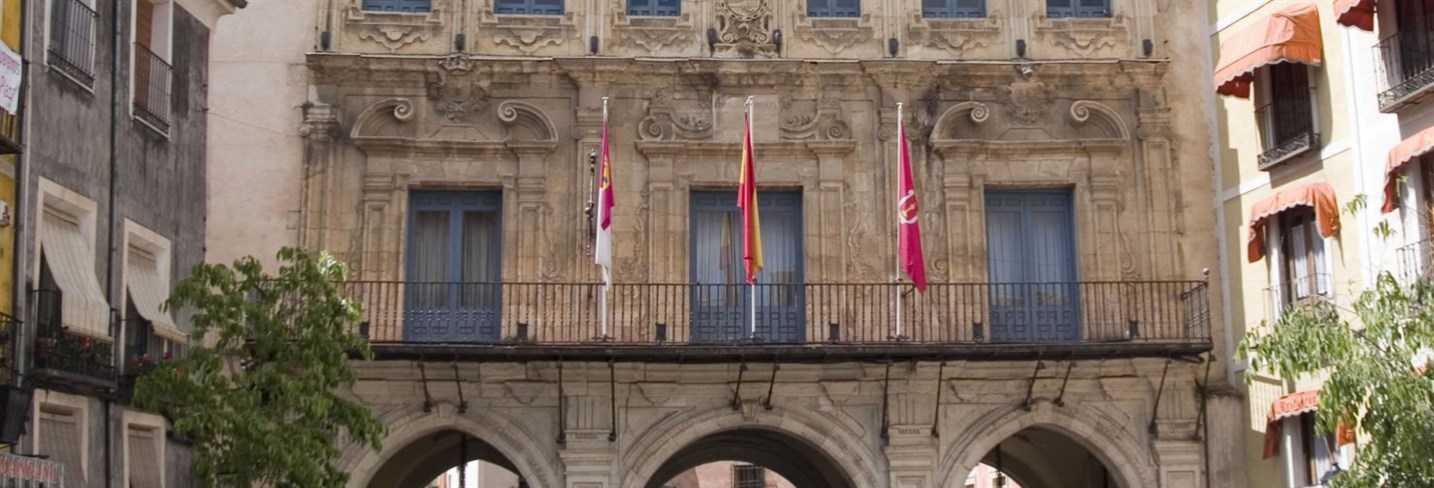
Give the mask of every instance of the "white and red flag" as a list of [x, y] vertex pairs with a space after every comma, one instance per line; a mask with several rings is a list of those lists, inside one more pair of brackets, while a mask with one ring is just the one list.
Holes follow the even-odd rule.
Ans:
[[601, 146], [599, 163], [596, 214], [596, 234], [594, 250], [595, 262], [602, 268], [605, 285], [611, 285], [612, 251], [612, 211], [614, 204], [613, 196], [611, 163], [608, 124], [607, 98], [603, 97]]

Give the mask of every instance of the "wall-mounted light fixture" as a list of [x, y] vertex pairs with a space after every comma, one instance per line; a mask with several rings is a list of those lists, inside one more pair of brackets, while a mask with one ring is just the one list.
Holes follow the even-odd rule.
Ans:
[[324, 52], [331, 50], [331, 31], [324, 31], [320, 33], [319, 46], [319, 51]]
[[455, 52], [461, 53], [465, 51], [466, 45], [466, 35], [462, 33], [457, 33], [454, 38], [454, 46]]
[[899, 51], [900, 45], [898, 39], [893, 37], [888, 39], [887, 45], [888, 51], [889, 56], [893, 57], [897, 57]]
[[706, 32], [706, 38], [709, 49], [709, 54], [713, 54], [715, 51], [715, 47], [714, 47], [718, 40], [718, 34], [716, 28], [709, 28]]
[[1025, 39], [1017, 39], [1016, 42], [1016, 53], [1018, 58], [1026, 58], [1027, 47]]
[[1142, 39], [1142, 58], [1148, 58], [1152, 56], [1153, 52], [1153, 41], [1150, 39]]
[[590, 36], [589, 41], [589, 53], [594, 55], [598, 54], [599, 44], [599, 40], [598, 36]]
[[780, 53], [780, 50], [783, 43], [783, 33], [779, 28], [773, 31], [771, 36], [772, 42], [777, 49], [778, 53]]

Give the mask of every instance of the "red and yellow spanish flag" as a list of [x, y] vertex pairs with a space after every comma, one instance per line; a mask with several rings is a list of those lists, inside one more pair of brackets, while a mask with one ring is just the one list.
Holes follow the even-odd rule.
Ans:
[[742, 250], [747, 282], [754, 283], [757, 274], [761, 271], [763, 266], [755, 173], [753, 154], [751, 110], [751, 100], [748, 101], [742, 145], [742, 152], [738, 194], [738, 206], [742, 214], [743, 236]]

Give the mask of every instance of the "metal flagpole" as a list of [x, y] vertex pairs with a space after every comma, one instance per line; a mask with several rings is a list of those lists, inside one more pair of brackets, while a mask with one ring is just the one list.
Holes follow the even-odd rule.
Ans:
[[[602, 178], [610, 178], [610, 158], [608, 152], [608, 97], [602, 97], [602, 109], [603, 139], [601, 143], [603, 145], [598, 178], [599, 178], [599, 208], [597, 214], [598, 234], [605, 232], [601, 227], [601, 215], [607, 205], [605, 191], [602, 187]], [[606, 340], [610, 337], [608, 333], [608, 323], [609, 289], [611, 285], [611, 271], [609, 266], [603, 266], [602, 272], [604, 281], [602, 286], [599, 311], [600, 317], [601, 339]], [[609, 250], [612, 242], [608, 242]]]
[[[746, 134], [742, 143], [745, 147], [750, 143], [750, 148], [744, 147], [744, 152], [751, 150], [747, 154], [747, 161], [743, 161], [744, 165], [750, 165], [752, 176], [751, 186], [752, 192], [751, 198], [755, 200], [756, 196], [755, 183], [755, 144], [751, 142], [753, 131], [753, 96], [748, 96], [746, 102], [747, 116]], [[756, 290], [756, 280], [758, 272], [753, 273], [749, 286], [750, 338], [755, 339], [757, 323], [756, 302], [757, 295]], [[761, 231], [759, 229], [749, 229], [748, 233]], [[749, 239], [745, 234], [744, 241]], [[745, 167], [742, 171], [746, 171]]]
[[897, 285], [896, 290], [896, 305], [895, 334], [893, 338], [898, 339], [902, 338], [902, 321], [901, 252], [900, 247], [901, 225], [901, 196], [900, 191], [903, 179], [903, 165], [901, 148], [903, 143], [903, 103], [897, 102], [897, 130], [896, 134], [897, 144], [896, 164], [897, 168], [895, 181], [896, 213], [898, 219], [896, 228], [898, 236], [895, 257], [895, 276], [894, 280]]

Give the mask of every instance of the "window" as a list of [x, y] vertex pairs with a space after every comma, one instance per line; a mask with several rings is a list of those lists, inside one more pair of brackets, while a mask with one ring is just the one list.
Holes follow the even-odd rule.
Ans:
[[162, 466], [163, 438], [160, 429], [150, 426], [135, 424], [129, 424], [126, 429], [126, 466], [128, 482], [128, 486], [132, 488], [163, 488]]
[[748, 464], [733, 464], [732, 468], [733, 482], [732, 484], [733, 488], [765, 488], [765, 483], [766, 479], [765, 468], [761, 466]]
[[495, 0], [495, 10], [497, 14], [547, 15], [562, 15], [564, 12], [564, 0]]
[[[805, 329], [802, 224], [802, 195], [798, 192], [760, 191], [758, 195], [764, 268], [757, 276], [755, 291], [747, 284], [742, 253], [742, 216], [737, 207], [737, 192], [733, 191], [692, 192], [690, 207], [690, 272], [694, 313], [690, 340], [697, 342], [729, 342], [742, 340], [752, 336], [768, 342], [801, 342]], [[755, 335], [751, 329], [753, 307], [757, 317]], [[756, 301], [755, 307], [751, 306], [754, 293]]]
[[1336, 463], [1335, 451], [1336, 441], [1334, 434], [1317, 432], [1315, 425], [1315, 412], [1308, 412], [1282, 420], [1285, 424], [1284, 431], [1289, 433], [1286, 440], [1295, 448], [1287, 450], [1286, 462], [1291, 463], [1287, 472], [1294, 474], [1295, 479], [1291, 480], [1292, 486], [1320, 486], [1322, 480], [1333, 468]]
[[430, 0], [363, 0], [362, 5], [362, 9], [366, 11], [390, 12], [399, 13], [427, 13], [431, 11], [431, 4]]
[[134, 0], [134, 4], [133, 97], [134, 116], [163, 133], [169, 128], [172, 73], [171, 60], [171, 41], [173, 1]]
[[681, 12], [681, 0], [628, 0], [628, 8], [627, 15], [632, 16], [678, 16]]
[[64, 466], [64, 486], [85, 486], [86, 474], [85, 468], [87, 441], [86, 416], [82, 406], [85, 400], [81, 398], [70, 400], [59, 398], [68, 396], [55, 393], [45, 393], [48, 398], [61, 403], [38, 403], [37, 454], [46, 456], [50, 459]]
[[807, 13], [808, 17], [858, 17], [861, 15], [860, 0], [807, 0]]
[[1061, 341], [1079, 338], [1073, 206], [1070, 190], [1029, 190], [1025, 191], [989, 191], [985, 198], [990, 307], [990, 340], [995, 341]]
[[926, 18], [978, 18], [985, 17], [985, 0], [922, 0], [922, 16]]
[[1277, 288], [1281, 305], [1285, 306], [1303, 303], [1330, 295], [1331, 279], [1327, 267], [1324, 239], [1320, 234], [1314, 212], [1309, 206], [1301, 206], [1283, 212], [1279, 217], [1280, 267], [1280, 284]]
[[1318, 136], [1315, 132], [1315, 125], [1309, 69], [1306, 65], [1295, 63], [1277, 63], [1263, 70], [1267, 81], [1263, 85], [1262, 93], [1265, 103], [1257, 112], [1261, 127], [1264, 150], [1259, 157], [1260, 169], [1267, 169], [1278, 163], [1318, 145]]
[[1111, 13], [1110, 0], [1046, 0], [1047, 6], [1047, 17], [1052, 18], [1085, 17], [1089, 18], [1110, 17]]
[[[58, 312], [42, 319], [38, 325], [41, 329], [57, 334], [62, 330], [67, 334], [79, 335], [110, 342], [108, 302], [101, 290], [96, 276], [93, 242], [80, 227], [78, 218], [51, 208], [45, 208], [41, 215], [40, 230], [41, 313], [48, 311]], [[46, 303], [58, 303], [58, 307], [46, 307]]]
[[57, 70], [85, 86], [90, 87], [94, 82], [95, 29], [97, 16], [93, 6], [84, 0], [51, 0], [50, 5], [50, 14], [48, 57], [49, 64]]
[[1434, 85], [1434, 0], [1402, 0], [1393, 3], [1396, 33], [1381, 41], [1376, 48], [1383, 62], [1385, 79], [1379, 96], [1381, 109], [1389, 109]]
[[129, 375], [152, 362], [183, 354], [189, 336], [177, 326], [170, 313], [163, 311], [161, 305], [169, 297], [170, 253], [169, 240], [131, 221], [125, 220], [125, 235], [127, 247], [123, 277], [127, 297], [124, 313], [125, 348], [124, 365]]
[[501, 192], [413, 191], [410, 196], [404, 341], [463, 342], [496, 342], [500, 337], [499, 318], [501, 302]]

